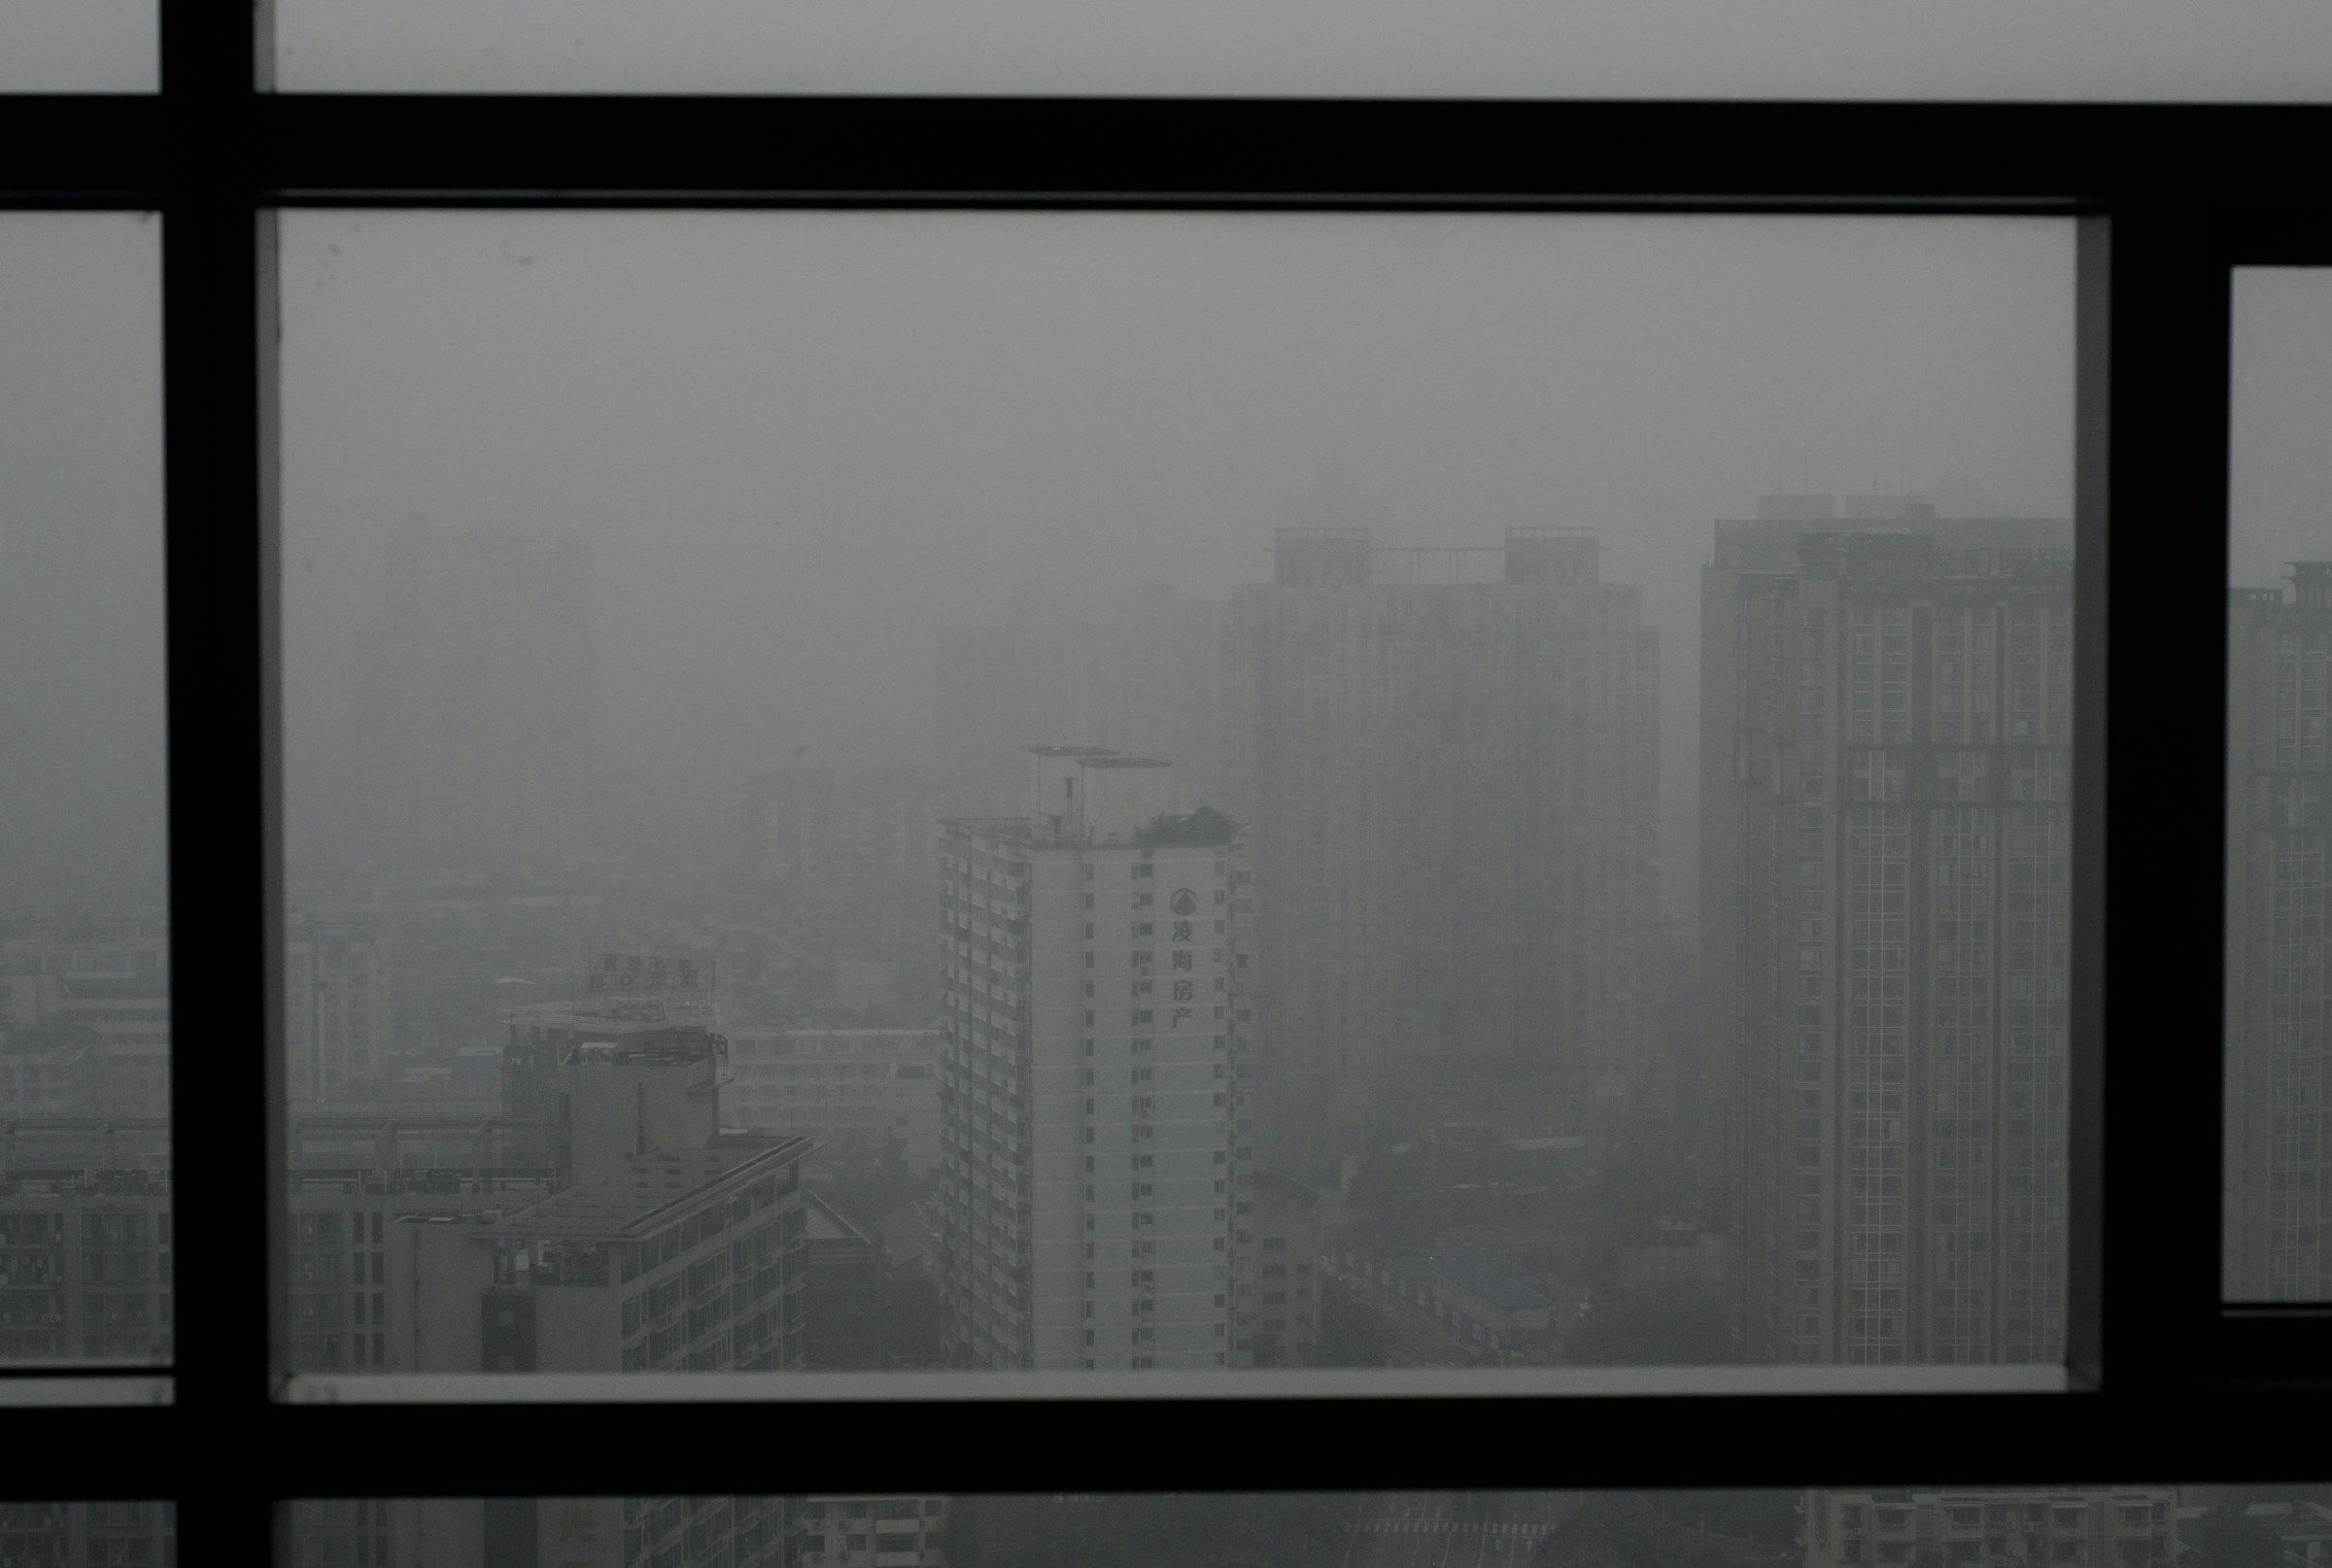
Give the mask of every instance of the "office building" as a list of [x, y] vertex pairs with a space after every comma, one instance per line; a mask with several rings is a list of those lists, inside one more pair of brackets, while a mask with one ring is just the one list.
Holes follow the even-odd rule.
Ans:
[[2126, 1487], [2110, 1489], [1807, 1492], [1802, 1503], [1805, 1568], [1871, 1568], [1883, 1564], [2083, 1564], [2090, 1568], [2141, 1568], [2179, 1561], [2176, 1492], [2168, 1487]]
[[293, 1106], [327, 1105], [360, 1098], [391, 1067], [387, 941], [377, 923], [369, 921], [326, 921], [296, 915], [289, 918], [284, 951], [286, 982], [284, 1028], [291, 1099]]
[[1513, 528], [1501, 549], [1375, 549], [1365, 528], [1308, 528], [1278, 530], [1273, 583], [1240, 588], [1232, 598], [1224, 665], [1226, 810], [1252, 827], [1258, 925], [1260, 1114], [1266, 1163], [1311, 1180], [1329, 1177], [1375, 1134], [1401, 1138], [1453, 1122], [1487, 1123], [1509, 1137], [1583, 1131], [1639, 1084], [1656, 1043], [1657, 636], [1644, 625], [1640, 591], [1600, 580], [1593, 529]]
[[722, 1098], [723, 1116], [733, 1128], [811, 1138], [826, 1158], [874, 1158], [895, 1147], [911, 1171], [921, 1174], [937, 1168], [940, 1158], [939, 1032], [928, 1029], [794, 1029], [747, 1026], [728, 1030], [730, 1076]]
[[1944, 528], [1915, 511], [1893, 527], [1828, 529], [1788, 517], [1720, 528], [1705, 622], [1732, 645], [1711, 667], [1731, 677], [1732, 699], [1703, 711], [1728, 757], [1732, 866], [1712, 865], [1711, 938], [1738, 944], [1726, 969], [1736, 1073], [1740, 1323], [1750, 1360], [1871, 1364], [2054, 1361], [2062, 1351], [2065, 1273], [2066, 1020], [2072, 612], [2068, 527], [2009, 520]]
[[1008, 1368], [1202, 1368], [1247, 1364], [1253, 1349], [1244, 1302], [1251, 1215], [1252, 1133], [1245, 1105], [1251, 902], [1243, 835], [1212, 808], [1177, 815], [1168, 766], [1100, 748], [1046, 747], [1031, 752], [1028, 802], [1020, 816], [944, 823], [942, 859], [943, 949], [942, 1277], [954, 1350], [965, 1364]]
[[2332, 670], [2332, 562], [2295, 563], [2288, 595], [2278, 589], [2237, 590], [2230, 603], [2225, 1006], [2226, 1095], [2224, 1289], [2232, 1301], [2321, 1302], [2332, 1289], [2332, 1152], [2327, 1147], [2326, 1081], [2332, 1063], [2332, 1030], [2327, 1019], [2327, 869], [2332, 858], [2332, 757], [2327, 738], [2327, 673]]

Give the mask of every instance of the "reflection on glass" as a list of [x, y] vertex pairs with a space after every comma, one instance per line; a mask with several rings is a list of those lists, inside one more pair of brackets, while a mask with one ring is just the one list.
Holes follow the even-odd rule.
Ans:
[[1009, 215], [300, 215], [283, 222], [288, 887], [295, 1353], [308, 1371], [1153, 1369], [2052, 1361], [2063, 1337], [2071, 245], [2057, 222]]
[[2326, 991], [2328, 849], [2332, 849], [2332, 756], [2327, 753], [2327, 673], [2332, 670], [2332, 476], [2323, 458], [2332, 437], [2332, 274], [2292, 269], [2238, 269], [2233, 297], [2225, 994], [2226, 1112], [2222, 1281], [2227, 1300], [2257, 1302], [2332, 1301], [2332, 1150], [2327, 1149], [2326, 1068], [2332, 1067], [2332, 994]]
[[164, 792], [164, 674], [159, 444], [158, 224], [135, 215], [15, 215], [0, 220], [0, 665], [10, 676], [0, 706], [0, 1362], [164, 1362], [170, 1358], [172, 1291], [168, 1129], [171, 1028]]
[[537, 1560], [583, 1565], [799, 1563], [805, 1568], [1175, 1568], [1197, 1563], [1292, 1568], [1742, 1568], [1967, 1564], [1987, 1568], [2054, 1563], [2147, 1568], [2186, 1562], [2246, 1565], [2311, 1561], [2332, 1535], [2332, 1486], [2186, 1486], [2153, 1483], [2054, 1487], [1780, 1491], [1239, 1493], [1036, 1495], [438, 1499], [305, 1502], [293, 1505], [294, 1562], [397, 1568], [424, 1562], [457, 1568]]
[[156, 0], [11, 0], [0, 12], [0, 93], [154, 92], [158, 85]]

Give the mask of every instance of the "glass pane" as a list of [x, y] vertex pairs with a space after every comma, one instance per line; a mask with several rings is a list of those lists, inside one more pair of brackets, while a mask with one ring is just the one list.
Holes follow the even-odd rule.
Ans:
[[112, 92], [151, 92], [156, 90], [158, 48], [155, 0], [10, 0], [0, 11], [0, 93]]
[[2225, 1020], [2227, 1066], [2223, 1290], [2230, 1301], [2332, 1301], [2332, 1121], [2327, 1121], [2326, 1074], [2332, 1064], [2332, 1015], [2327, 1015], [2327, 851], [2332, 848], [2332, 763], [2326, 756], [2326, 677], [2332, 647], [2332, 271], [2242, 268], [2233, 274], [2227, 905]]
[[2055, 1361], [2062, 1334], [2073, 231], [2055, 221], [928, 214], [297, 214], [282, 219], [287, 793], [300, 1354], [309, 1370], [1410, 1367], [1641, 1363]]
[[168, 1362], [171, 1331], [168, 1062], [171, 1042], [164, 760], [165, 675], [160, 483], [158, 222], [136, 215], [17, 214], [0, 220], [0, 665], [10, 676], [0, 706], [0, 1362]]
[[278, 0], [278, 85], [292, 91], [831, 92], [1505, 97], [2324, 101], [2332, 86], [2316, 0], [2244, 0], [2200, 12], [2186, 0], [1956, 0], [1944, 5], [1873, 6], [1854, 0], [1479, 0], [1456, 29], [1443, 9], [1416, 0], [1196, 0], [1162, 7], [1120, 0], [988, 0], [940, 7], [909, 0], [702, 0], [683, 28], [641, 0]]
[[2077, 1563], [2099, 1568], [2150, 1568], [2181, 1561], [2246, 1565], [2317, 1561], [2332, 1531], [2332, 1485], [2183, 1486], [2156, 1483], [2049, 1487], [1861, 1490], [1738, 1490], [992, 1495], [335, 1500], [293, 1504], [293, 1562], [305, 1568], [353, 1563], [384, 1568], [556, 1562], [565, 1565], [799, 1563], [805, 1568], [1175, 1568], [1197, 1563], [1309, 1568], [1523, 1568], [1529, 1564], [1637, 1568], [1857, 1568]]

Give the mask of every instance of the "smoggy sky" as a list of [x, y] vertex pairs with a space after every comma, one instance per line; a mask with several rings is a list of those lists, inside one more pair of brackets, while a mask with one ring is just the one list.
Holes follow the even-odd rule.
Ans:
[[104, 908], [159, 896], [164, 881], [163, 655], [160, 491], [158, 221], [129, 214], [0, 214], [0, 916], [78, 905]]
[[339, 733], [351, 629], [378, 602], [379, 528], [406, 516], [571, 531], [591, 540], [601, 596], [599, 652], [605, 731], [619, 762], [681, 747], [707, 775], [773, 765], [795, 748], [842, 764], [924, 755], [935, 624], [1001, 617], [1021, 583], [1102, 597], [1152, 577], [1209, 597], [1265, 577], [1276, 525], [1369, 517], [1387, 543], [1492, 544], [1514, 524], [1595, 525], [1604, 531], [1606, 576], [1641, 584], [1663, 643], [1664, 838], [1672, 893], [1690, 891], [1698, 576], [1712, 523], [1775, 489], [1899, 490], [1972, 480], [2011, 511], [2070, 509], [2073, 233], [2063, 222], [1149, 214], [306, 214], [283, 220], [287, 604], [294, 793], [303, 753]]
[[864, 91], [1835, 97], [2322, 99], [2332, 91], [2332, 49], [2320, 0], [1471, 0], [1460, 13], [1420, 0], [277, 0], [280, 82], [298, 90]]
[[[2269, 100], [2322, 101], [2332, 94], [2332, 50], [2320, 0], [1472, 0], [1459, 17], [1423, 0], [270, 0], [260, 15], [274, 30], [277, 82], [290, 90], [804, 91], [1505, 96]], [[0, 91], [151, 91], [156, 81], [154, 0], [10, 0], [0, 8]]]
[[[602, 701], [617, 761], [641, 763], [682, 746], [717, 783], [803, 747], [840, 764], [921, 753], [935, 623], [1001, 615], [1019, 582], [1102, 596], [1152, 575], [1210, 596], [1265, 573], [1270, 528], [1286, 521], [1371, 516], [1388, 541], [1492, 543], [1510, 523], [1598, 525], [1611, 577], [1641, 582], [1663, 639], [1663, 819], [1671, 907], [1690, 891], [1697, 581], [1711, 518], [1745, 511], [1768, 489], [1916, 489], [1960, 476], [2015, 509], [2068, 506], [2071, 242], [2043, 222], [927, 215], [401, 215], [295, 214], [285, 222], [288, 627], [294, 788], [300, 749], [339, 743], [352, 629], [375, 610], [380, 528], [407, 515], [577, 532], [597, 552]], [[73, 896], [72, 845], [106, 844], [113, 863], [86, 885], [130, 888], [158, 866], [161, 731], [154, 222], [53, 213], [0, 219], [0, 640], [12, 678], [0, 724], [10, 829], [0, 849], [0, 904], [22, 910]], [[2244, 273], [2237, 282], [2236, 580], [2273, 582], [2286, 560], [2332, 549], [2332, 287], [2319, 275]]]
[[2332, 271], [2246, 268], [2234, 274], [2231, 374], [2230, 510], [2232, 580], [2241, 586], [2266, 586], [2282, 581], [2285, 563], [2298, 558], [2332, 559]]

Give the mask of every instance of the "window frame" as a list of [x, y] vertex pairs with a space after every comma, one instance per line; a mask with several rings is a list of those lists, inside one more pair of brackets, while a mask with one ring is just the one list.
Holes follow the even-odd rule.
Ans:
[[[797, 1490], [836, 1491], [2062, 1483], [2065, 1468], [2226, 1482], [2320, 1480], [2287, 1438], [2332, 1385], [2332, 1317], [2323, 1310], [2232, 1309], [2217, 1301], [2219, 1080], [2213, 1052], [2206, 1093], [2124, 1044], [2138, 1071], [2107, 1073], [2108, 1020], [2132, 1019], [2131, 1040], [2218, 1040], [2217, 982], [2168, 984], [2219, 943], [2221, 748], [2110, 747], [2168, 707], [2223, 716], [2219, 661], [2182, 660], [2161, 624], [2223, 630], [2229, 268], [2264, 258], [2332, 261], [2332, 210], [2281, 185], [2277, 153], [2332, 142], [2332, 107], [2075, 104], [331, 95], [268, 94], [263, 8], [161, 0], [158, 93], [0, 97], [0, 209], [161, 212], [171, 888], [204, 918], [172, 920], [174, 1010], [211, 1037], [268, 1041], [264, 1052], [172, 1052], [173, 1165], [182, 1276], [232, 1283], [178, 1293], [175, 1366], [116, 1375], [42, 1367], [0, 1374], [0, 1401], [45, 1391], [47, 1442], [13, 1455], [4, 1490], [18, 1498], [177, 1497], [182, 1541], [252, 1543], [286, 1498]], [[2049, 215], [2078, 220], [2075, 807], [2067, 1368], [2042, 1391], [2010, 1377], [1893, 1372], [1882, 1388], [1787, 1369], [1514, 1378], [1480, 1393], [1217, 1390], [1144, 1395], [1098, 1375], [897, 1398], [846, 1394], [815, 1377], [683, 1399], [658, 1378], [612, 1389], [549, 1374], [493, 1390], [394, 1379], [380, 1403], [343, 1380], [291, 1380], [285, 1355], [280, 802], [276, 658], [272, 209], [352, 207], [874, 207]], [[1596, 1435], [1551, 1461], [1532, 1443], [1338, 1442], [1355, 1429], [1415, 1433], [1513, 1415], [1585, 1417]], [[737, 1438], [701, 1444], [572, 1444], [579, 1419]], [[180, 1460], [230, 1430], [258, 1447], [197, 1489]], [[817, 1429], [773, 1471], [757, 1432], [774, 1406]], [[1272, 1457], [1261, 1472], [1221, 1437], [1220, 1394]], [[2141, 630], [2108, 658], [2109, 604]], [[2142, 832], [2201, 805], [2202, 833]], [[2109, 492], [2135, 498], [2109, 545]], [[2134, 1153], [2107, 1172], [2109, 1122]], [[1059, 1444], [1100, 1420], [1119, 1441]], [[2128, 916], [2108, 946], [2114, 885]], [[189, 1194], [213, 1223], [184, 1223]]]

